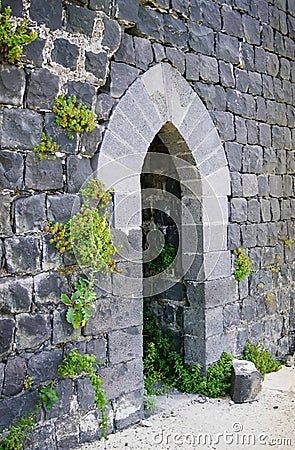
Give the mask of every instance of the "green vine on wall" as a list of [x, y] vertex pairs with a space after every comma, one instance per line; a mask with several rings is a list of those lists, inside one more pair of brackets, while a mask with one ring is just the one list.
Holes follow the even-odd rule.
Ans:
[[40, 161], [41, 160], [55, 160], [56, 158], [55, 153], [58, 149], [59, 147], [57, 143], [53, 141], [52, 137], [47, 137], [43, 132], [41, 138], [41, 143], [36, 145], [33, 149], [33, 150], [38, 156]]
[[[19, 25], [15, 25], [15, 24], [11, 17], [11, 7], [7, 6], [0, 14], [0, 62], [7, 64], [16, 64], [20, 59], [23, 50], [23, 46], [30, 43], [36, 39], [38, 35], [37, 32], [31, 32], [27, 34], [28, 25], [28, 21], [26, 19], [22, 19], [19, 23]], [[2, 7], [1, 0], [0, 1], [0, 11]]]

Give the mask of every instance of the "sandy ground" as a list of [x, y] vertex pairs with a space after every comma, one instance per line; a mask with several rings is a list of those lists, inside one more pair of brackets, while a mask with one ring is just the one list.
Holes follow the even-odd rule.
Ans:
[[295, 449], [295, 367], [284, 367], [278, 372], [266, 375], [262, 389], [257, 400], [251, 403], [234, 404], [230, 398], [220, 399], [209, 399], [196, 395], [181, 394], [177, 393], [160, 397], [155, 412], [140, 424], [133, 427], [109, 436], [107, 441], [84, 446], [82, 450], [111, 450], [115, 449], [142, 450], [154, 449], [159, 450], [190, 450], [196, 448], [203, 449], [234, 450], [249, 448], [257, 450], [270, 448], [284, 450]]

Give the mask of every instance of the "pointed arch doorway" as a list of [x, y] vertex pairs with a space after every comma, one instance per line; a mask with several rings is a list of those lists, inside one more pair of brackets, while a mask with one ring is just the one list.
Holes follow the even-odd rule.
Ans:
[[[120, 257], [123, 271], [115, 277], [112, 289], [113, 295], [138, 298], [138, 308], [142, 309], [143, 297], [149, 298], [155, 295], [177, 295], [177, 288], [181, 297], [175, 300], [172, 328], [180, 335], [179, 349], [188, 363], [199, 363], [204, 367], [218, 358], [223, 350], [232, 351], [231, 340], [223, 333], [222, 304], [218, 290], [230, 283], [231, 267], [230, 253], [227, 249], [227, 224], [228, 220], [227, 197], [230, 193], [229, 173], [226, 158], [218, 134], [209, 114], [197, 95], [183, 77], [167, 63], [160, 63], [150, 69], [131, 85], [114, 110], [99, 153], [97, 174], [107, 187], [113, 186], [115, 190], [113, 222], [114, 229], [120, 236], [123, 245]], [[162, 232], [168, 243], [176, 238], [177, 253], [172, 270], [163, 276], [144, 277], [143, 270], [146, 257], [141, 245], [143, 221], [143, 212], [148, 209], [158, 230], [162, 223]], [[157, 190], [157, 183], [167, 185]], [[137, 247], [130, 244], [137, 240]], [[149, 185], [148, 173], [152, 179]]]

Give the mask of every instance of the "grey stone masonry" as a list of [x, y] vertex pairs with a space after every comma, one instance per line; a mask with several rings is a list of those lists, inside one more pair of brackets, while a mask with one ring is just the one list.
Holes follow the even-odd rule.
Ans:
[[[248, 339], [259, 344], [280, 360], [295, 351], [294, 305], [295, 209], [294, 186], [295, 162], [295, 3], [288, 0], [226, 1], [142, 0], [2, 0], [2, 7], [11, 6], [13, 17], [28, 19], [29, 31], [38, 31], [37, 39], [24, 47], [20, 61], [16, 64], [0, 64], [0, 432], [37, 406], [39, 389], [56, 379], [61, 361], [75, 346], [81, 354], [95, 354], [107, 401], [108, 434], [139, 422], [143, 415], [143, 299], [155, 311], [163, 329], [172, 331], [174, 348], [182, 355], [186, 363], [201, 364], [203, 372], [226, 351], [240, 358]], [[83, 328], [75, 330], [67, 320], [67, 308], [60, 299], [62, 293], [73, 294], [73, 284], [84, 271], [81, 267], [66, 276], [63, 265], [75, 263], [75, 255], [57, 252], [45, 228], [48, 220], [65, 224], [80, 208], [82, 200], [79, 190], [91, 178], [101, 177], [115, 189], [108, 211], [113, 237], [119, 236], [124, 245], [115, 256], [119, 271], [111, 274], [98, 273], [95, 280], [96, 308]], [[84, 375], [74, 380], [64, 379], [56, 383], [59, 399], [52, 409], [36, 416], [37, 425], [24, 442], [25, 450], [63, 450], [82, 447], [101, 439], [101, 414], [93, 402], [94, 394], [88, 379]], [[147, 277], [141, 259], [144, 232], [159, 227], [166, 242], [178, 247], [175, 264], [166, 277]], [[97, 114], [97, 124], [91, 133], [73, 133], [73, 140], [56, 122], [52, 107], [58, 94], [73, 96]], [[142, 168], [148, 154], [168, 156], [169, 165], [151, 162], [148, 175], [160, 191], [172, 193], [173, 201], [155, 201], [164, 211], [154, 210], [153, 220], [142, 222], [149, 212], [141, 213], [141, 198], [144, 194]], [[258, 390], [258, 377], [237, 373], [235, 401], [252, 401]], [[244, 248], [252, 264], [251, 274], [238, 283], [233, 277], [236, 248]], [[33, 148], [41, 142], [42, 132], [58, 144], [56, 159], [40, 160]], [[170, 154], [179, 158], [171, 173]], [[29, 376], [35, 380], [32, 388], [24, 388]], [[158, 288], [158, 295], [144, 298]]]

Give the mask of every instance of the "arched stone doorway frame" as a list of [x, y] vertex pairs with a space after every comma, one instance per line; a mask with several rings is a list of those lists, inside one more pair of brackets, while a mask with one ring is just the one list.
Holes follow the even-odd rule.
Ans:
[[[126, 236], [136, 233], [141, 237], [141, 194], [140, 177], [144, 161], [152, 141], [159, 132], [164, 143], [169, 147], [169, 126], [182, 138], [194, 164], [184, 162], [182, 180], [188, 183], [197, 181], [198, 194], [202, 202], [202, 271], [191, 271], [187, 281], [187, 287], [189, 306], [184, 316], [185, 352], [186, 362], [199, 363], [204, 366], [218, 359], [222, 350], [233, 351], [230, 341], [225, 337], [222, 327], [222, 304], [218, 299], [218, 291], [231, 276], [231, 256], [227, 248], [228, 200], [230, 193], [230, 179], [226, 156], [217, 131], [208, 112], [198, 96], [178, 71], [165, 62], [152, 67], [134, 82], [119, 101], [111, 116], [100, 150], [97, 162], [97, 176], [109, 187], [113, 186], [115, 190], [113, 224], [115, 230], [120, 231]], [[142, 259], [141, 250], [134, 251], [129, 248], [124, 254], [124, 247], [121, 254], [123, 273], [117, 276], [122, 280], [113, 284], [119, 288], [115, 294], [126, 297], [135, 296], [142, 300], [143, 284], [141, 267]], [[211, 320], [218, 321], [213, 327]], [[184, 247], [186, 237], [183, 231]], [[191, 174], [187, 164], [192, 168]], [[189, 201], [186, 206], [189, 210]], [[142, 301], [139, 305], [142, 309]]]

